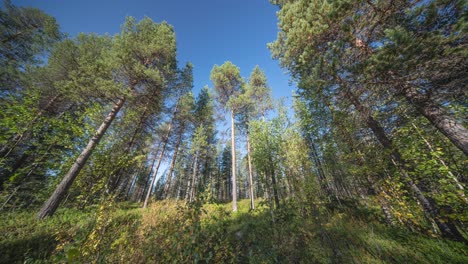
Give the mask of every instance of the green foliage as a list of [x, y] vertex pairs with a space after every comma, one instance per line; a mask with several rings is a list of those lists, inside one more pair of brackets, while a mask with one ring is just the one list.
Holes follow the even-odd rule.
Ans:
[[1, 215], [0, 228], [2, 236], [0, 247], [2, 254], [1, 263], [27, 262], [42, 263], [56, 262], [77, 263], [127, 262], [186, 263], [286, 263], [333, 263], [337, 262], [348, 263], [462, 263], [466, 262], [466, 247], [461, 243], [440, 240], [412, 233], [399, 228], [390, 228], [375, 221], [372, 213], [360, 211], [360, 205], [353, 204], [354, 209], [344, 206], [330, 210], [322, 210], [322, 217], [316, 217], [311, 206], [300, 214], [296, 204], [290, 203], [275, 212], [276, 219], [273, 223], [267, 207], [261, 206], [254, 211], [249, 210], [249, 200], [239, 200], [238, 212], [230, 212], [230, 204], [206, 204], [202, 198], [189, 205], [171, 201], [157, 202], [145, 210], [135, 209], [135, 205], [126, 203], [116, 204], [107, 199], [102, 201], [100, 206], [87, 211], [79, 211], [71, 209], [59, 210], [55, 216], [40, 222], [35, 221], [33, 214], [25, 212], [6, 213]]
[[54, 18], [35, 8], [15, 7], [10, 0], [4, 0], [0, 14], [0, 85], [2, 93], [0, 98], [3, 99], [4, 95], [13, 94], [20, 90], [23, 73], [22, 69], [25, 69], [40, 62], [39, 56], [51, 48], [54, 42], [58, 41], [62, 36], [59, 31], [59, 27]]
[[[273, 55], [291, 74], [299, 88], [294, 100], [295, 119], [291, 119], [285, 106], [280, 102], [274, 105], [265, 73], [256, 65], [246, 82], [241, 76], [239, 68], [229, 61], [213, 67], [210, 77], [214, 85], [214, 94], [205, 86], [196, 97], [193, 93], [193, 65], [189, 62], [182, 70], [177, 67], [175, 31], [167, 22], [157, 23], [146, 17], [139, 21], [129, 16], [117, 35], [80, 34], [71, 39], [63, 39], [53, 18], [36, 9], [16, 7], [6, 0], [0, 13], [0, 202], [0, 263], [368, 263], [468, 263], [466, 244], [466, 158], [451, 142], [456, 134], [463, 135], [466, 112], [466, 2], [457, 0], [405, 1], [298, 0], [272, 1], [280, 7], [278, 39], [269, 45]], [[247, 197], [246, 158], [237, 159], [235, 137], [230, 147], [217, 144], [214, 102], [231, 113], [232, 128], [245, 132], [250, 143], [257, 208], [252, 210], [248, 200], [240, 200], [236, 213], [230, 210], [232, 204], [222, 204], [232, 197]], [[61, 180], [87, 142], [96, 143], [93, 154], [80, 163], [80, 172], [70, 178], [68, 192], [57, 196], [64, 207], [55, 216], [37, 222], [29, 211], [44, 201]], [[154, 165], [165, 161], [173, 150], [170, 172], [158, 178], [153, 204], [143, 210], [137, 202], [155, 186], [148, 186]], [[96, 131], [117, 100], [123, 103], [106, 131], [94, 138]], [[464, 243], [440, 239], [443, 224], [460, 234], [456, 238]], [[448, 133], [434, 122], [443, 120], [459, 124], [458, 131]], [[172, 198], [192, 201], [187, 204]], [[40, 63], [46, 53], [47, 62]]]
[[240, 74], [240, 69], [229, 61], [228, 61], [221, 65], [222, 66], [215, 65], [211, 71], [210, 78], [214, 84], [215, 92], [216, 90], [217, 99], [221, 105], [226, 108], [230, 108], [232, 111], [236, 112], [237, 107], [235, 99], [241, 91], [244, 82]]

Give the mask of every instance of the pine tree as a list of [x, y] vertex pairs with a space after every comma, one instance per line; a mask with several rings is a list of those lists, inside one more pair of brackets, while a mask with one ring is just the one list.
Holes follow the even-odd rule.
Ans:
[[[96, 62], [99, 64], [93, 67], [106, 67], [108, 79], [99, 79], [98, 83], [102, 84], [101, 90], [106, 88], [112, 91], [119, 91], [114, 98], [113, 106], [94, 136], [90, 140], [54, 192], [39, 212], [37, 217], [42, 218], [52, 215], [57, 208], [80, 171], [128, 98], [136, 101], [139, 97], [138, 91], [144, 95], [153, 94], [155, 98], [160, 98], [164, 88], [165, 77], [170, 75], [175, 66], [175, 38], [173, 29], [165, 23], [157, 24], [147, 17], [138, 23], [132, 18], [128, 18], [120, 35], [115, 37], [112, 49], [103, 54]], [[114, 71], [120, 71], [122, 80], [116, 83], [113, 76]]]
[[236, 164], [235, 131], [235, 125], [234, 118], [238, 108], [235, 99], [240, 92], [243, 85], [243, 80], [240, 75], [240, 69], [229, 61], [220, 66], [216, 65], [212, 69], [210, 78], [214, 84], [214, 87], [217, 94], [217, 101], [223, 106], [230, 109], [231, 125], [231, 134], [232, 168], [232, 201], [233, 211], [237, 211], [237, 207]]

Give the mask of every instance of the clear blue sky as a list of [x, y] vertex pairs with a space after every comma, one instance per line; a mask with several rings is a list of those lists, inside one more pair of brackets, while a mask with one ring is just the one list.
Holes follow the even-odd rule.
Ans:
[[181, 68], [185, 63], [191, 61], [194, 65], [194, 82], [196, 94], [205, 85], [212, 86], [209, 76], [214, 63], [220, 65], [225, 61], [230, 60], [240, 68], [243, 77], [248, 77], [254, 66], [258, 64], [266, 73], [274, 98], [290, 97], [293, 89], [288, 83], [289, 78], [279, 66], [278, 61], [272, 60], [266, 44], [276, 39], [277, 29], [276, 12], [278, 8], [272, 5], [266, 0], [240, 0], [236, 1], [220, 0], [201, 0], [197, 1], [177, 0], [115, 0], [109, 1], [92, 0], [13, 0], [14, 5], [37, 7], [56, 18], [63, 32], [73, 36], [81, 32], [89, 33], [94, 32], [100, 34], [108, 33], [112, 35], [119, 32], [120, 27], [126, 16], [133, 16], [139, 19], [147, 16], [158, 22], [165, 20], [174, 26], [177, 37], [178, 55], [179, 64]]

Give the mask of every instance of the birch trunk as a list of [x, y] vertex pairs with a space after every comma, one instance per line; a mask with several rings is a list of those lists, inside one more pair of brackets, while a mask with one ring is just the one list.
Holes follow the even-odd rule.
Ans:
[[468, 155], [468, 130], [459, 122], [451, 116], [446, 114], [444, 110], [437, 104], [425, 96], [414, 87], [408, 85], [402, 88], [405, 97], [416, 109], [420, 113], [425, 117], [443, 134], [457, 147], [464, 152], [465, 155]]
[[248, 128], [247, 131], [246, 135], [247, 145], [247, 149], [248, 161], [249, 179], [249, 194], [251, 202], [251, 209], [253, 210], [255, 209], [255, 205], [254, 200], [255, 199], [254, 194], [253, 178], [252, 171], [251, 159], [250, 152], [250, 142]]
[[235, 135], [235, 129], [234, 116], [234, 112], [235, 111], [231, 110], [231, 138], [232, 158], [232, 207], [234, 212], [237, 211], [237, 193], [236, 174], [236, 162]]
[[427, 215], [435, 221], [443, 236], [457, 240], [464, 241], [463, 237], [456, 228], [452, 228], [444, 222], [439, 219], [437, 211], [433, 205], [426, 197], [420, 189], [414, 182], [406, 171], [405, 166], [406, 162], [402, 158], [400, 153], [395, 149], [391, 140], [387, 136], [384, 130], [376, 120], [372, 116], [370, 110], [366, 106], [362, 105], [358, 98], [348, 90], [347, 95], [363, 120], [372, 131], [378, 140], [386, 150], [390, 151], [390, 155], [393, 163], [399, 170], [404, 182], [414, 194], [416, 198], [421, 204], [426, 215]]

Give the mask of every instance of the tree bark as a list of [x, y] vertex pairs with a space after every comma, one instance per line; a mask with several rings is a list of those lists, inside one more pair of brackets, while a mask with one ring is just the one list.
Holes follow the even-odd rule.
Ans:
[[308, 141], [310, 151], [309, 156], [311, 157], [314, 162], [318, 176], [318, 180], [321, 188], [325, 193], [329, 200], [332, 195], [332, 191], [328, 185], [324, 170], [321, 162], [319, 158], [318, 153], [311, 135], [307, 135], [306, 138], [307, 143]]
[[278, 189], [275, 172], [274, 166], [271, 155], [269, 155], [270, 166], [270, 174], [272, 182], [273, 194], [276, 208], [279, 208], [280, 206], [279, 196]]
[[234, 112], [235, 111], [231, 110], [231, 135], [232, 165], [232, 207], [234, 212], [237, 211], [237, 193], [236, 174], [236, 162], [235, 135], [235, 129], [234, 116]]
[[195, 155], [195, 160], [194, 160], [192, 177], [191, 182], [191, 187], [189, 190], [189, 202], [192, 202], [195, 195], [196, 189], [196, 181], [198, 169], [198, 151]]
[[407, 172], [406, 163], [401, 156], [401, 154], [395, 149], [391, 140], [387, 136], [384, 130], [376, 120], [372, 117], [370, 109], [363, 105], [355, 95], [348, 89], [346, 94], [349, 98], [361, 117], [374, 134], [383, 147], [390, 152], [390, 156], [393, 163], [399, 170], [404, 182], [414, 194], [416, 198], [421, 204], [426, 215], [433, 219], [439, 228], [443, 236], [452, 239], [463, 241], [463, 237], [456, 228], [451, 228], [444, 222], [439, 219], [437, 211], [433, 205], [425, 196], [418, 186], [416, 185]]
[[435, 153], [434, 149], [427, 139], [423, 136], [418, 127], [413, 123], [411, 123], [413, 127], [417, 132], [428, 148], [443, 167], [446, 168], [450, 178], [452, 179], [457, 187], [461, 192], [460, 193], [464, 200], [468, 202], [468, 201], [464, 194], [464, 189], [463, 185], [459, 182], [456, 176], [451, 172], [449, 167], [447, 166], [445, 162], [439, 155]]
[[[184, 174], [184, 179], [185, 177], [187, 184], [186, 183], [185, 195], [184, 193], [185, 200], [190, 201], [191, 192], [193, 181], [192, 183], [192, 179], [190, 175], [187, 175], [187, 171], [185, 169]], [[193, 159], [191, 166], [192, 169], [195, 165], [195, 159]]]
[[418, 91], [415, 87], [409, 85], [403, 86], [403, 93], [406, 98], [416, 109], [420, 113], [425, 117], [443, 134], [457, 147], [467, 155], [468, 155], [468, 129], [467, 129], [453, 117], [446, 114], [444, 110], [440, 106]]
[[144, 202], [143, 208], [146, 208], [148, 203], [151, 192], [154, 185], [159, 168], [162, 161], [167, 144], [172, 127], [172, 119], [171, 121], [168, 132], [165, 139], [160, 155], [157, 166], [156, 167], [153, 173], [151, 182], [148, 188]]
[[183, 128], [181, 128], [178, 137], [177, 142], [175, 147], [173, 156], [172, 158], [170, 167], [166, 182], [164, 188], [163, 196], [166, 198], [169, 197], [169, 190], [171, 183], [172, 179], [172, 175], [175, 164], [177, 157], [178, 152], [182, 137], [183, 132]]
[[174, 120], [176, 116], [178, 108], [179, 100], [178, 98], [177, 101], [173, 114], [165, 140], [163, 146], [157, 166], [153, 174], [153, 177], [149, 186], [148, 185], [148, 190], [145, 199], [144, 203], [143, 208], [146, 208], [148, 203], [149, 199], [158, 171], [159, 168], [162, 161], [163, 157], [172, 128]]
[[254, 200], [255, 199], [254, 194], [254, 188], [253, 181], [252, 168], [251, 161], [250, 148], [250, 144], [249, 133], [248, 128], [246, 133], [247, 149], [248, 162], [249, 178], [249, 194], [251, 202], [251, 209], [253, 210], [255, 209], [255, 205]]
[[40, 211], [38, 212], [37, 217], [38, 219], [42, 219], [48, 216], [52, 216], [58, 207], [63, 198], [67, 193], [73, 182], [83, 167], [104, 134], [114, 119], [117, 114], [123, 106], [125, 102], [125, 98], [120, 98], [114, 105], [113, 109], [109, 113], [102, 124], [98, 129], [96, 133], [90, 140], [85, 148], [82, 152], [78, 157], [68, 172], [64, 177], [51, 196], [44, 204]]
[[147, 180], [146, 179], [145, 184], [141, 191], [141, 195], [139, 195], [139, 201], [142, 202], [144, 201], [145, 195], [145, 190], [147, 190], [148, 185], [151, 179], [152, 172], [155, 164], [156, 163], [157, 155], [159, 152], [160, 147], [161, 147], [162, 142], [161, 140], [158, 144], [158, 148], [157, 146], [155, 153], [154, 151], [154, 156], [152, 160], [150, 169]]

